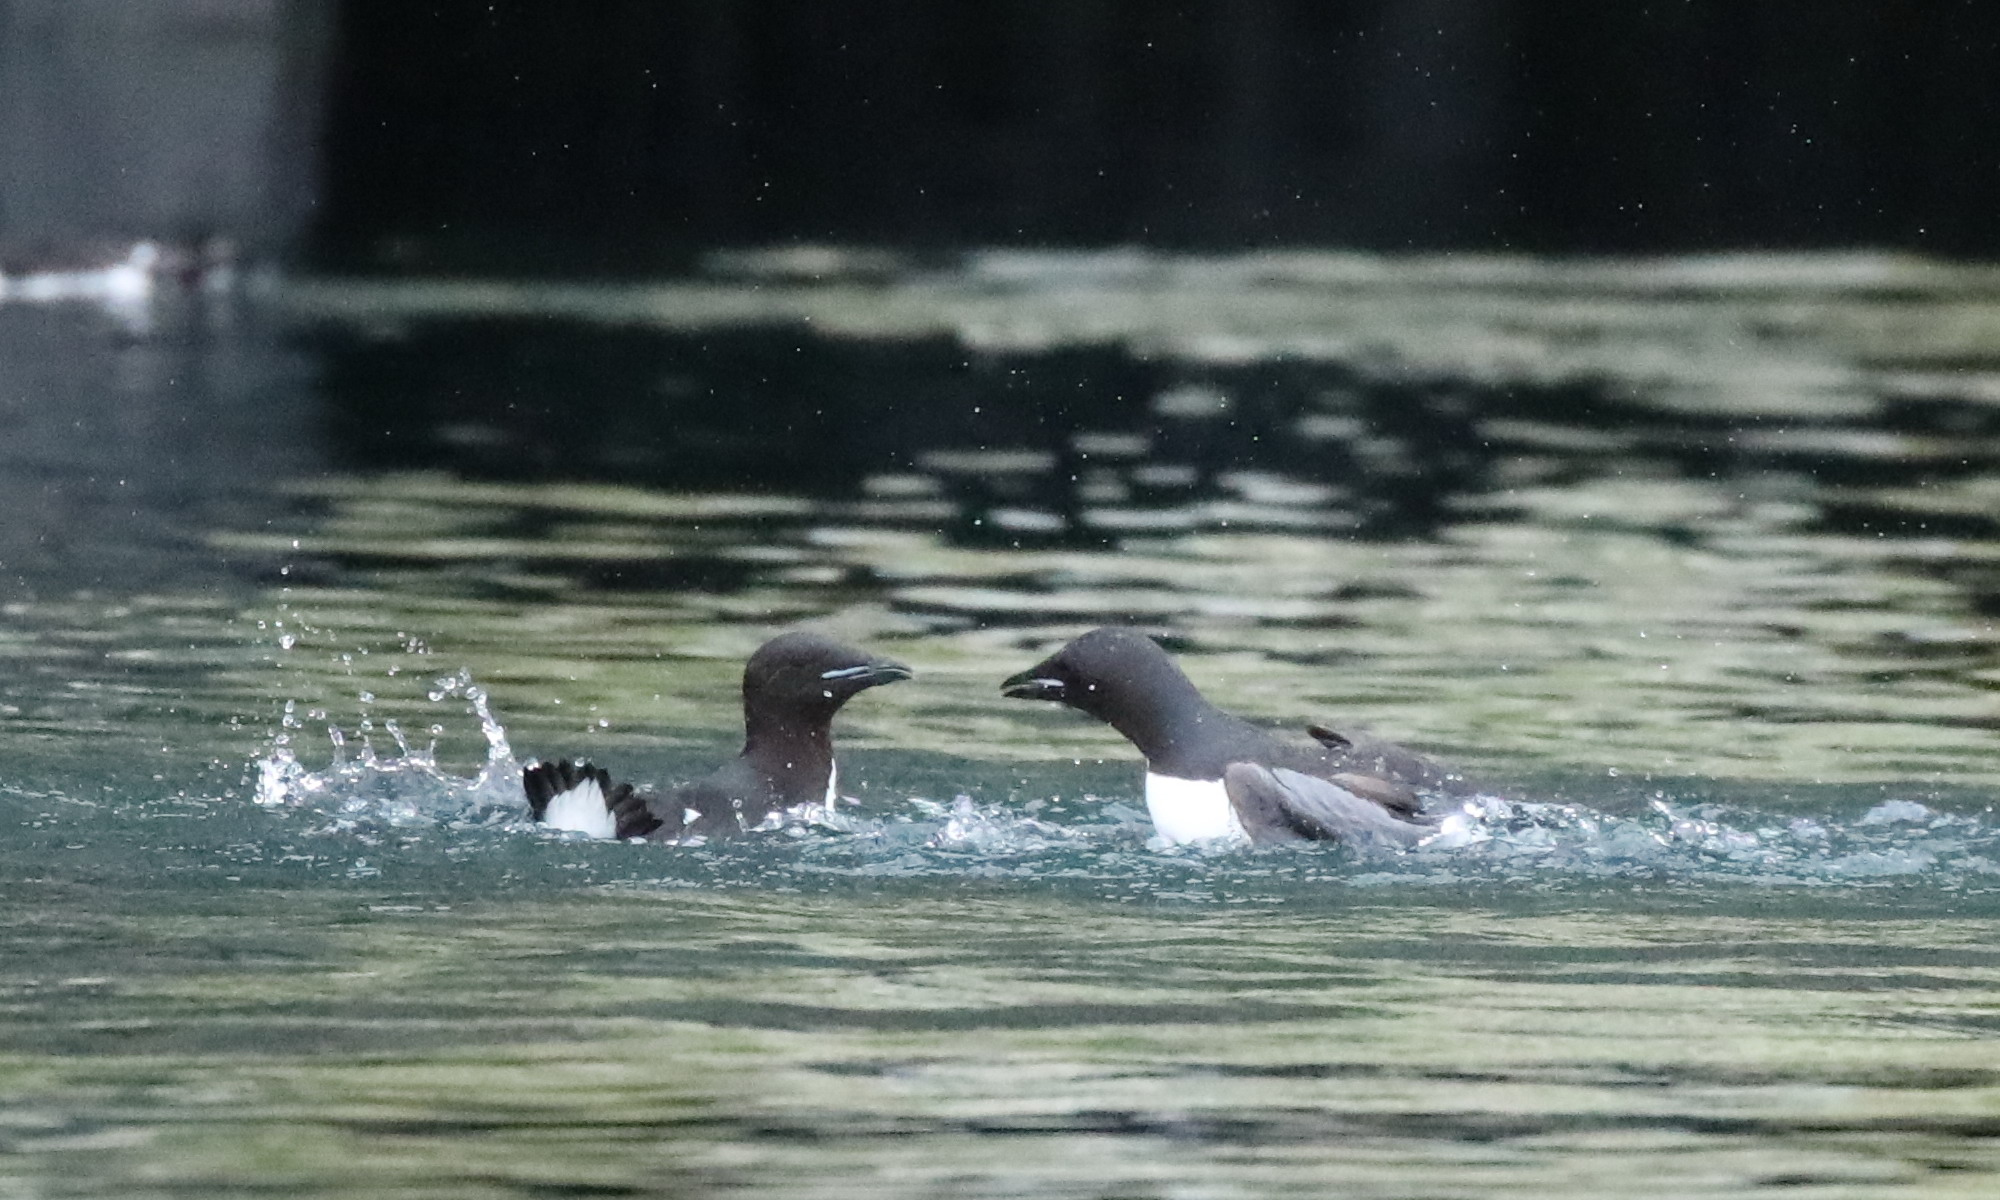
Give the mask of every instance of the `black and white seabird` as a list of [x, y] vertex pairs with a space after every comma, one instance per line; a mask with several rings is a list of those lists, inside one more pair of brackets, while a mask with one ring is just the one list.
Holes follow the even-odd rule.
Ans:
[[636, 791], [631, 784], [614, 784], [605, 770], [564, 760], [541, 762], [524, 770], [523, 783], [534, 820], [553, 826], [608, 838], [642, 837], [663, 841], [729, 835], [755, 829], [795, 808], [837, 802], [837, 769], [833, 754], [831, 720], [847, 699], [870, 687], [912, 678], [904, 665], [808, 632], [792, 632], [768, 640], [748, 659], [742, 683], [746, 741], [741, 754], [705, 778], [659, 797]]
[[1137, 747], [1147, 760], [1146, 803], [1158, 834], [1171, 844], [1244, 836], [1256, 844], [1310, 839], [1412, 845], [1438, 832], [1439, 816], [1425, 812], [1425, 796], [1466, 791], [1465, 782], [1423, 757], [1387, 741], [1317, 725], [1305, 727], [1315, 745], [1289, 740], [1220, 710], [1206, 700], [1168, 654], [1148, 636], [1121, 628], [1101, 628], [1076, 638], [1043, 662], [1004, 681], [1001, 691], [1008, 697], [1058, 702], [1109, 723]]

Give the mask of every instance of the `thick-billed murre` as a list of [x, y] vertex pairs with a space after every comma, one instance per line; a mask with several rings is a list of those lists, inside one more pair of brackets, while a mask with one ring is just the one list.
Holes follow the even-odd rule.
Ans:
[[1147, 760], [1146, 803], [1158, 834], [1171, 844], [1243, 835], [1256, 844], [1307, 839], [1413, 845], [1438, 831], [1438, 817], [1425, 813], [1425, 796], [1466, 791], [1464, 781], [1417, 754], [1387, 741], [1313, 724], [1305, 729], [1316, 745], [1290, 741], [1212, 706], [1160, 645], [1142, 634], [1121, 628], [1101, 628], [1074, 639], [1050, 657], [1002, 683], [1004, 696], [1062, 703], [1108, 723], [1136, 746]]
[[772, 817], [804, 805], [837, 801], [837, 769], [833, 755], [831, 721], [846, 700], [868, 688], [913, 677], [908, 667], [810, 632], [792, 632], [773, 638], [758, 649], [745, 664], [742, 693], [746, 738], [741, 754], [705, 778], [661, 796], [640, 793], [629, 784], [614, 784], [605, 770], [564, 760], [539, 762], [523, 771], [524, 787], [534, 820], [557, 827], [607, 837], [661, 840], [724, 836], [759, 828]]

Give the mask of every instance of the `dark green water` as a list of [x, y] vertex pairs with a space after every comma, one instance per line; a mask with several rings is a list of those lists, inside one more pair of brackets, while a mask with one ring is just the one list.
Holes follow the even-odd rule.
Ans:
[[[223, 311], [166, 309], [143, 334], [87, 311], [0, 306], [0, 1196], [849, 1194], [918, 1196], [1635, 1195], [1988, 1196], [2000, 1182], [2000, 634], [2000, 275], [1884, 259], [1712, 260], [1633, 265], [1347, 258], [982, 257], [935, 272], [846, 255], [723, 262], [709, 279], [655, 287], [286, 283]], [[1201, 852], [1150, 847], [1132, 752], [1105, 729], [997, 696], [996, 683], [1075, 631], [1113, 620], [1160, 630], [1216, 700], [1276, 722], [1347, 716], [1433, 750], [1491, 782], [1455, 844], [1388, 856], [1327, 849]], [[640, 780], [678, 779], [731, 752], [739, 662], [771, 630], [806, 621], [912, 662], [917, 681], [867, 693], [844, 714], [841, 818], [738, 844], [683, 848], [581, 843], [521, 826], [515, 756], [585, 752]]]

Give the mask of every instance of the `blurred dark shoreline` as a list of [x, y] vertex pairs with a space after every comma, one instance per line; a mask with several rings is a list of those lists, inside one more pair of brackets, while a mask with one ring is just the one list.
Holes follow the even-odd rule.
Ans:
[[2000, 254], [1994, 121], [2000, 114], [2000, 10], [1971, 4], [1831, 5], [1794, 0], [1752, 5], [1706, 0], [1636, 6], [1484, 0], [1134, 4], [1117, 0], [979, 5], [608, 0], [584, 20], [557, 4], [326, 0], [0, 0], [0, 264], [150, 238], [192, 248], [225, 239], [254, 259], [300, 255], [317, 270], [631, 277], [682, 270], [719, 248], [794, 243], [874, 244], [920, 254], [970, 245], [1122, 246], [1230, 252], [1276, 247], [1672, 254], [1751, 249], [1890, 249], [1972, 259]]

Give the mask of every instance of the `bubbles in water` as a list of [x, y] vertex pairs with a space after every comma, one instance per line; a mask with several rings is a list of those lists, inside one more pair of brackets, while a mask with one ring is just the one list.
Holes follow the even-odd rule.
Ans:
[[1932, 816], [1931, 810], [1920, 803], [1904, 800], [1891, 800], [1877, 805], [1861, 817], [1860, 825], [1878, 825], [1908, 822], [1912, 823], [1926, 821]]
[[932, 848], [964, 851], [993, 855], [1020, 855], [1041, 852], [1062, 844], [1071, 844], [1086, 836], [1011, 810], [979, 806], [968, 794], [957, 795], [948, 808], [926, 800], [912, 799], [909, 803], [920, 811], [943, 818], [943, 824], [929, 838], [928, 843]]
[[[1469, 871], [1502, 878], [1552, 880], [1568, 876], [1731, 880], [1778, 885], [1860, 882], [1922, 874], [1955, 864], [1982, 873], [1969, 849], [2000, 849], [2000, 834], [1969, 818], [1938, 817], [1922, 804], [1903, 800], [1883, 802], [1847, 824], [1833, 818], [1783, 817], [1715, 804], [1679, 805], [1658, 796], [1639, 815], [1621, 816], [1571, 804], [1528, 803], [1479, 796], [1447, 819], [1441, 832], [1384, 875], [1416, 875], [1448, 865], [1458, 877]], [[1897, 827], [1928, 820], [1932, 826], [1921, 833]]]
[[258, 763], [258, 774], [254, 797], [256, 803], [269, 807], [279, 806], [293, 802], [293, 797], [304, 793], [302, 777], [306, 774], [297, 761], [295, 753], [287, 745], [277, 745], [273, 751]]

